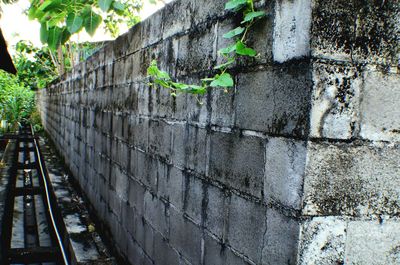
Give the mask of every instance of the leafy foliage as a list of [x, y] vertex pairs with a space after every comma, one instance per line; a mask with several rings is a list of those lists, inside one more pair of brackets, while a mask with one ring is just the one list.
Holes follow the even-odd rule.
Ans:
[[0, 120], [5, 120], [10, 127], [15, 127], [21, 122], [29, 119], [31, 114], [35, 108], [35, 93], [31, 90], [27, 88], [19, 83], [17, 77], [11, 75], [1, 70], [0, 71]]
[[54, 65], [52, 61], [50, 51], [48, 47], [38, 48], [33, 46], [32, 43], [25, 41], [21, 41], [16, 44], [16, 53], [13, 58], [13, 60], [17, 69], [17, 77], [20, 83], [21, 83], [33, 90], [36, 90], [47, 87], [49, 83], [55, 79], [58, 75]]
[[131, 26], [139, 22], [138, 12], [142, 6], [140, 0], [48, 0], [30, 0], [31, 5], [28, 11], [28, 15], [30, 19], [35, 19], [41, 23], [40, 35], [42, 43], [47, 43], [52, 50], [58, 49], [60, 45], [64, 45], [70, 38], [74, 34], [78, 33], [84, 29], [89, 35], [93, 36], [96, 31], [103, 21], [105, 24], [105, 28], [115, 37], [119, 32], [119, 28], [122, 23]]
[[191, 85], [180, 83], [174, 83], [166, 72], [159, 70], [155, 61], [152, 62], [148, 69], [148, 75], [152, 78], [153, 83], [169, 89], [171, 90], [171, 95], [176, 97], [176, 92], [184, 92], [196, 94], [205, 94], [207, 87], [218, 87], [222, 88], [227, 92], [229, 87], [230, 88], [234, 86], [234, 81], [232, 76], [227, 71], [229, 66], [235, 63], [238, 57], [241, 56], [253, 57], [257, 56], [257, 52], [246, 45], [246, 41], [247, 33], [254, 24], [256, 20], [261, 18], [267, 14], [263, 11], [255, 11], [253, 0], [230, 0], [225, 5], [225, 10], [230, 10], [235, 12], [242, 11], [243, 15], [243, 20], [240, 26], [224, 34], [223, 37], [227, 39], [233, 39], [234, 43], [217, 51], [224, 57], [225, 62], [213, 68], [220, 72], [214, 76], [202, 79], [201, 93], [194, 93], [193, 90], [188, 90], [189, 87], [194, 87]]
[[147, 70], [147, 74], [153, 77], [154, 77], [154, 83], [162, 86], [171, 90], [172, 95], [175, 97], [177, 92], [184, 92], [192, 94], [198, 94], [202, 95], [206, 93], [206, 88], [205, 83], [204, 81], [202, 86], [184, 84], [182, 83], [173, 82], [170, 77], [168, 73], [159, 69], [156, 61], [152, 61], [150, 66], [149, 66]]

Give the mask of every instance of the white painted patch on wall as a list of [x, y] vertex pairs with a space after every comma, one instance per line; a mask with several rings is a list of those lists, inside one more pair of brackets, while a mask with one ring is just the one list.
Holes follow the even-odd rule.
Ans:
[[275, 19], [273, 42], [273, 57], [276, 62], [282, 63], [291, 59], [306, 56], [308, 56], [310, 52], [310, 34], [312, 10], [311, 5], [311, 0], [276, 0]]

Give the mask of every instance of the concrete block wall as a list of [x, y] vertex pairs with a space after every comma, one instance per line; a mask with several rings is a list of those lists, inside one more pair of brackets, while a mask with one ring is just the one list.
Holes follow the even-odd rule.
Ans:
[[38, 102], [45, 127], [102, 220], [110, 229], [117, 249], [132, 264], [197, 264], [206, 265], [230, 264], [399, 264], [399, 243], [397, 237], [400, 197], [399, 150], [399, 43], [398, 38], [400, 5], [395, 1], [354, 1], [294, 0], [257, 1], [257, 6], [270, 15], [258, 22], [250, 36], [249, 45], [256, 48], [260, 55], [253, 59], [240, 60], [231, 70], [235, 78], [235, 87], [227, 93], [211, 88], [200, 104], [195, 96], [182, 94], [173, 99], [165, 89], [148, 87], [146, 76], [147, 67], [153, 58], [177, 80], [197, 83], [222, 61], [217, 50], [228, 44], [222, 33], [237, 27], [239, 19], [223, 10], [225, 0], [209, 1], [182, 0], [173, 2], [108, 45], [78, 66], [50, 88], [38, 92]]

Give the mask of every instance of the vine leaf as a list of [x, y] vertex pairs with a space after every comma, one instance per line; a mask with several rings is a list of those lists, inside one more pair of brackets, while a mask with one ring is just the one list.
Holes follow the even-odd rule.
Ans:
[[157, 79], [161, 79], [165, 81], [170, 81], [171, 79], [168, 73], [159, 69], [157, 65], [157, 61], [155, 60], [153, 60], [147, 70], [147, 74]]
[[205, 87], [194, 85], [189, 85], [188, 88], [188, 92], [192, 94], [199, 94], [204, 95], [207, 91]]
[[217, 75], [215, 79], [210, 85], [212, 87], [233, 87], [234, 83], [233, 79], [229, 73], [224, 73], [220, 75]]
[[218, 51], [221, 54], [226, 55], [235, 51], [236, 49], [236, 44], [232, 44], [234, 45], [229, 46]]
[[238, 27], [230, 31], [223, 35], [224, 38], [231, 38], [241, 34], [244, 32], [245, 28], [241, 27]]
[[83, 24], [83, 18], [78, 15], [74, 13], [72, 13], [68, 15], [66, 22], [68, 31], [72, 34], [79, 31], [81, 28]]
[[257, 11], [255, 12], [250, 12], [245, 15], [244, 20], [240, 23], [244, 24], [243, 23], [249, 22], [254, 19], [257, 18], [267, 15], [266, 14], [264, 11]]
[[215, 70], [217, 70], [225, 68], [235, 62], [235, 58], [231, 58], [225, 63], [221, 64], [214, 67]]
[[102, 20], [102, 17], [94, 12], [91, 8], [86, 15], [84, 19], [84, 25], [85, 29], [89, 34], [89, 35], [93, 36], [97, 28], [100, 24]]
[[242, 41], [238, 41], [236, 44], [236, 53], [240, 55], [243, 55], [253, 57], [257, 55], [257, 52], [253, 49], [246, 46]]
[[230, 1], [225, 4], [225, 9], [227, 10], [231, 9], [235, 9], [247, 3], [247, 0], [232, 0]]
[[112, 4], [113, 0], [99, 0], [98, 3], [99, 6], [102, 11], [106, 12], [110, 9], [111, 5], [111, 2]]

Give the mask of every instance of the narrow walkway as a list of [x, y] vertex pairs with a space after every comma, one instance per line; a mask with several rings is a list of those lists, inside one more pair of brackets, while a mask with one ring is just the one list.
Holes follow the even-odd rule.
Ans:
[[[57, 165], [58, 158], [45, 146], [45, 160], [38, 145], [46, 142], [43, 138], [39, 141], [39, 137], [33, 135], [29, 126], [21, 129], [18, 135], [8, 135], [9, 142], [3, 158], [5, 164], [0, 176], [0, 204], [4, 205], [4, 210], [0, 212], [1, 230], [0, 264], [9, 265], [29, 264], [33, 265], [92, 264], [115, 264], [95, 230], [95, 226], [91, 224], [88, 213], [81, 198], [75, 194], [66, 180], [66, 175], [61, 165]], [[50, 170], [45, 167], [48, 161]]]

